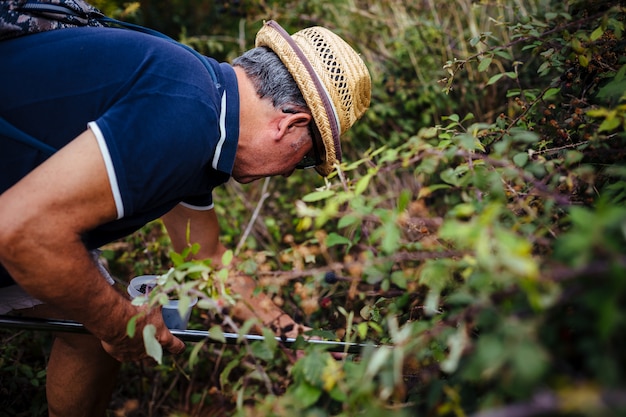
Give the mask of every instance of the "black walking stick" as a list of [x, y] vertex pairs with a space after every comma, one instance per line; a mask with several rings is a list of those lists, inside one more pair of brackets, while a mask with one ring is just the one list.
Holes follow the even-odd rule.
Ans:
[[[0, 315], [0, 327], [43, 331], [58, 332], [81, 333], [85, 334], [89, 332], [82, 324], [74, 321], [11, 316], [5, 315]], [[358, 353], [366, 346], [378, 347], [376, 345], [331, 341], [312, 339], [304, 339], [304, 343], [324, 346], [329, 351], [339, 352]], [[196, 330], [188, 330], [170, 329], [172, 334], [182, 340], [188, 342], [196, 342], [204, 340], [208, 340], [212, 343], [222, 343], [211, 338], [208, 331]], [[251, 341], [264, 340], [264, 336], [260, 335], [248, 334], [241, 336], [236, 333], [223, 333], [226, 344], [233, 345], [239, 344], [243, 340], [251, 342]], [[294, 347], [296, 344], [296, 338], [286, 338], [276, 337], [275, 339], [280, 343], [288, 347]]]

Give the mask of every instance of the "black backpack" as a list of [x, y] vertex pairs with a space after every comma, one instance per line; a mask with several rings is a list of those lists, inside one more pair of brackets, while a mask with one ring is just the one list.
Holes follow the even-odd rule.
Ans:
[[[41, 32], [66, 28], [87, 26], [98, 27], [114, 27], [135, 30], [165, 39], [181, 46], [200, 59], [209, 73], [214, 83], [219, 86], [213, 67], [208, 63], [207, 59], [189, 46], [182, 44], [167, 36], [155, 30], [114, 19], [106, 16], [96, 8], [81, 0], [0, 0], [0, 41]], [[13, 126], [0, 116], [0, 135], [25, 143], [38, 149], [45, 154], [52, 155], [56, 150]]]
[[0, 4], [0, 40], [13, 38], [29, 34], [58, 29], [82, 26], [89, 26], [102, 27], [107, 25], [99, 20], [106, 17], [96, 8], [81, 0], [49, 0], [45, 1], [35, 0], [2, 0]]

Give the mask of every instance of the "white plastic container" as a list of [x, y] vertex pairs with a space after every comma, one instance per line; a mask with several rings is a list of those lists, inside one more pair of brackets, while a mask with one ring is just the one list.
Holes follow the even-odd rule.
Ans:
[[[163, 320], [169, 329], [178, 329], [183, 330], [187, 328], [192, 308], [197, 302], [197, 297], [191, 300], [189, 308], [183, 316], [180, 315], [178, 309], [178, 300], [169, 300], [168, 304], [162, 306], [162, 310]], [[158, 275], [142, 275], [132, 279], [127, 289], [128, 293], [133, 299], [139, 296], [143, 296], [147, 292], [156, 285]]]

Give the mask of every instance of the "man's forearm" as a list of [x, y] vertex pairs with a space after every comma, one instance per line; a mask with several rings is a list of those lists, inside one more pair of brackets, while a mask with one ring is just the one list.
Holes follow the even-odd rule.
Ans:
[[255, 295], [256, 281], [247, 275], [241, 274], [233, 274], [229, 280], [229, 285], [234, 294], [239, 298], [233, 310], [233, 316], [240, 321], [244, 321], [251, 318], [256, 318], [264, 325], [274, 329], [277, 334], [289, 337], [297, 337], [299, 333], [299, 325], [287, 314], [272, 301], [269, 296], [262, 292]]
[[[189, 243], [198, 243], [200, 248], [195, 258], [201, 259], [212, 258], [214, 267], [221, 268], [221, 256], [227, 249], [219, 242], [219, 226], [216, 214], [213, 210], [203, 211], [192, 210], [180, 205], [162, 218], [166, 226], [175, 250], [179, 251]], [[274, 325], [277, 329], [286, 329], [285, 334], [289, 337], [294, 337], [298, 335], [298, 327], [292, 318], [286, 314], [266, 295], [262, 293], [255, 295], [256, 283], [251, 277], [233, 271], [230, 275], [228, 284], [239, 300], [233, 310], [233, 317], [242, 322], [250, 318], [257, 318], [262, 324], [270, 326]], [[189, 225], [190, 242], [186, 242], [186, 230]]]
[[64, 313], [65, 318], [80, 321], [97, 337], [108, 342], [113, 342], [124, 337], [127, 322], [137, 311], [124, 296], [114, 289], [100, 273], [91, 256], [81, 242], [59, 242], [59, 248], [47, 248], [44, 244], [32, 245], [27, 249], [16, 251], [13, 256], [3, 255], [3, 263], [16, 282], [29, 294], [55, 307]]

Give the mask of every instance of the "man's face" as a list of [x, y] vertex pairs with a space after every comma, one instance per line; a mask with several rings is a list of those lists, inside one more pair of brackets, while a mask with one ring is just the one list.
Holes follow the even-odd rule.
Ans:
[[313, 144], [308, 126], [304, 126], [295, 128], [279, 140], [271, 139], [260, 129], [251, 145], [246, 148], [238, 148], [232, 175], [237, 182], [248, 183], [266, 177], [280, 175], [287, 177], [291, 175], [306, 156], [312, 153]]

